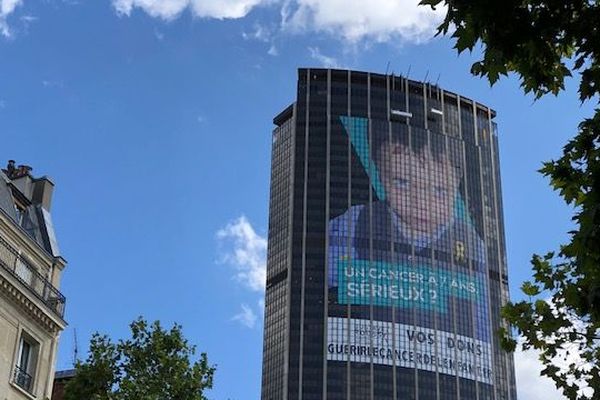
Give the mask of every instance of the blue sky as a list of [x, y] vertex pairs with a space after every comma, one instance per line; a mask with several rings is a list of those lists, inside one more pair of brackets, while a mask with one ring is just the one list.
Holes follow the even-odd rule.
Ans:
[[[50, 175], [56, 184], [52, 213], [62, 251], [69, 264], [60, 287], [68, 299], [66, 318], [70, 325], [63, 334], [57, 368], [71, 368], [76, 328], [81, 357], [93, 332], [100, 331], [116, 338], [126, 336], [129, 322], [139, 315], [169, 325], [174, 321], [182, 324], [186, 335], [219, 366], [210, 399], [259, 399], [262, 345], [262, 283], [266, 239], [272, 118], [294, 99], [297, 67], [340, 67], [381, 72], [410, 73], [410, 78], [438, 80], [440, 85], [495, 108], [498, 113], [506, 228], [512, 297], [518, 299], [520, 282], [528, 278], [531, 253], [549, 251], [566, 239], [571, 213], [537, 172], [542, 160], [555, 158], [582, 118], [591, 115], [591, 107], [577, 102], [576, 80], [568, 81], [566, 94], [537, 101], [523, 95], [516, 77], [505, 78], [493, 88], [467, 71], [477, 55], [456, 55], [449, 40], [431, 38], [440, 15], [416, 7], [416, 0], [329, 1], [305, 0], [0, 0], [0, 130], [4, 145], [1, 157], [33, 166], [35, 175]], [[560, 399], [550, 385], [542, 382], [521, 387], [521, 399]], [[535, 355], [518, 353], [518, 369], [521, 382], [535, 380]]]

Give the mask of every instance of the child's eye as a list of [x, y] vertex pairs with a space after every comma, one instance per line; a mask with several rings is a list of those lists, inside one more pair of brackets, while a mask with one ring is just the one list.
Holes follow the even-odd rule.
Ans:
[[399, 178], [395, 178], [393, 181], [394, 187], [398, 188], [399, 189], [407, 189], [409, 184], [407, 179]]

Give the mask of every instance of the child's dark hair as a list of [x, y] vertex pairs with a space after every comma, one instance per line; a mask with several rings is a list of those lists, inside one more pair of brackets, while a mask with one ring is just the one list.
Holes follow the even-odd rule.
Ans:
[[380, 165], [381, 157], [381, 150], [385, 144], [394, 145], [399, 145], [407, 148], [416, 154], [420, 154], [428, 150], [436, 162], [445, 162], [447, 159], [454, 168], [460, 171], [462, 163], [462, 152], [459, 146], [459, 142], [452, 138], [439, 134], [431, 132], [421, 128], [411, 127], [405, 124], [391, 123], [391, 133], [389, 123], [385, 121], [373, 121], [371, 125], [370, 137], [371, 149], [371, 155], [376, 165]]

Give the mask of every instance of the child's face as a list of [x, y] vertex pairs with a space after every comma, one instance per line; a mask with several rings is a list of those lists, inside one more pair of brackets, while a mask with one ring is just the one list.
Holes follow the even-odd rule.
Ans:
[[381, 151], [381, 179], [384, 186], [388, 203], [404, 225], [416, 235], [429, 235], [434, 233], [442, 226], [450, 221], [453, 215], [454, 201], [458, 187], [458, 179], [457, 172], [447, 158], [434, 159], [427, 148], [419, 153], [414, 153], [405, 146], [387, 143]]

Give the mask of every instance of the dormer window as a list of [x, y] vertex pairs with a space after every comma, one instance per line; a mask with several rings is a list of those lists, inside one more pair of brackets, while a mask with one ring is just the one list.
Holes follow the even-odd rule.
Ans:
[[18, 225], [22, 225], [23, 220], [26, 212], [25, 207], [24, 207], [17, 203], [15, 203], [16, 221]]

